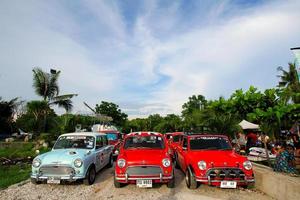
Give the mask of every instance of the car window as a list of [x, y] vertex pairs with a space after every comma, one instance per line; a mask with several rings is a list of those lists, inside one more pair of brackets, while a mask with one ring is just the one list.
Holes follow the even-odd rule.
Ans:
[[147, 148], [162, 149], [166, 146], [164, 146], [164, 141], [163, 137], [159, 136], [152, 135], [150, 136], [133, 136], [126, 138], [124, 146], [125, 149], [130, 148]]
[[116, 133], [106, 133], [108, 140], [117, 140], [118, 138], [118, 134]]
[[232, 149], [230, 143], [227, 139], [223, 137], [208, 136], [206, 137], [192, 137], [190, 140], [190, 149], [193, 150], [214, 150], [212, 149], [219, 150], [230, 150]]
[[103, 137], [101, 136], [97, 136], [96, 139], [96, 149], [98, 149], [102, 147], [103, 147]]
[[188, 148], [187, 147], [187, 138], [185, 138], [187, 137], [183, 138], [183, 142], [182, 147]]
[[180, 135], [177, 135], [173, 136], [173, 142], [179, 142], [180, 140]]
[[93, 136], [75, 135], [69, 135], [67, 136], [63, 136], [59, 137], [53, 148], [54, 149], [64, 149], [70, 148], [89, 149], [93, 149], [95, 140]]
[[106, 146], [108, 145], [108, 139], [106, 135], [102, 136], [103, 138], [103, 145]]

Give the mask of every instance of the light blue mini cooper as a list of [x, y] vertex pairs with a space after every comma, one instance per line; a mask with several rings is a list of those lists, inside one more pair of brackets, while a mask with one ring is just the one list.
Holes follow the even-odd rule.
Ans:
[[77, 133], [70, 133], [61, 135], [57, 140], [51, 151], [40, 155], [35, 158], [32, 163], [32, 170], [31, 179], [32, 183], [37, 184], [42, 182], [59, 184], [63, 181], [68, 181], [72, 182], [81, 179], [86, 185], [90, 185], [94, 183], [97, 172], [105, 166], [112, 167], [113, 165], [113, 158], [112, 154], [113, 146], [108, 145], [107, 134], [86, 132], [79, 132]]

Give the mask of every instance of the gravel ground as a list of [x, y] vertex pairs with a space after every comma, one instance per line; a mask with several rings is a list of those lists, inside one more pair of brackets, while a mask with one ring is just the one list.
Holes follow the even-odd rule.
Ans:
[[179, 199], [192, 200], [196, 199], [207, 200], [213, 200], [217, 199], [228, 200], [251, 200], [255, 199], [264, 200], [268, 200], [272, 198], [254, 189], [250, 190], [238, 189], [223, 189], [201, 185], [197, 190], [189, 190], [186, 186], [184, 179], [184, 174], [178, 170], [176, 172], [176, 187], [172, 189], [167, 188], [166, 185], [155, 185], [154, 188], [146, 189], [138, 188], [134, 185], [128, 185], [119, 189], [113, 187], [113, 168], [109, 169], [104, 169], [98, 173], [96, 181], [92, 186], [86, 186], [80, 183], [64, 185], [51, 185], [47, 184], [35, 185], [31, 184], [29, 180], [22, 183], [14, 185], [4, 190], [0, 190], [0, 199], [6, 200], [29, 199], [27, 200], [35, 199], [56, 200], [63, 199], [68, 200], [85, 199], [114, 200], [112, 199], [133, 200], [145, 200], [156, 199], [160, 200], [169, 199]]

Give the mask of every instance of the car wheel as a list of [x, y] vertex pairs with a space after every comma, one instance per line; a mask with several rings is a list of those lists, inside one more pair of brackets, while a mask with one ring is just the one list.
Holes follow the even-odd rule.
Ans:
[[115, 188], [121, 188], [122, 187], [122, 183], [118, 182], [115, 177], [115, 174], [114, 177], [114, 184]]
[[41, 184], [41, 181], [37, 181], [35, 178], [31, 178], [31, 183], [34, 184]]
[[87, 185], [92, 185], [94, 183], [96, 176], [96, 171], [94, 166], [91, 166], [88, 171], [87, 174], [86, 178], [84, 180], [84, 184]]
[[178, 169], [180, 168], [178, 160], [178, 157], [176, 153], [175, 156], [175, 168]]
[[170, 188], [174, 188], [175, 186], [175, 176], [173, 172], [173, 178], [167, 183], [167, 187]]
[[112, 155], [110, 155], [109, 162], [107, 166], [109, 168], [113, 167], [114, 160]]
[[186, 183], [187, 187], [190, 189], [196, 189], [197, 187], [197, 182], [195, 178], [193, 173], [192, 172], [190, 168], [189, 167], [186, 171], [186, 177], [185, 175]]

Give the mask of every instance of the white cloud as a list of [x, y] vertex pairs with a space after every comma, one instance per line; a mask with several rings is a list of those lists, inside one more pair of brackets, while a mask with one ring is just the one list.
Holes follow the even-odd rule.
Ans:
[[185, 18], [180, 3], [176, 2], [164, 7], [160, 7], [157, 1], [146, 1], [143, 13], [138, 15], [132, 26], [128, 28], [125, 24], [127, 19], [123, 16], [117, 3], [104, 1], [87, 1], [71, 8], [67, 4], [31, 1], [25, 3], [4, 1], [0, 3], [0, 64], [1, 68], [0, 77], [0, 85], [1, 95], [6, 98], [12, 98], [18, 96], [28, 99], [37, 98], [34, 94], [32, 87], [32, 74], [31, 69], [36, 66], [44, 67], [47, 71], [51, 66], [62, 70], [61, 80], [62, 93], [71, 92], [80, 94], [74, 99], [75, 105], [74, 112], [87, 110], [81, 102], [86, 101], [92, 105], [98, 103], [102, 100], [116, 102], [132, 116], [143, 116], [153, 113], [169, 114], [173, 112], [180, 113], [182, 104], [193, 94], [203, 94], [211, 99], [222, 95], [229, 95], [234, 89], [245, 88], [252, 84], [262, 88], [274, 87], [276, 83], [276, 66], [284, 65], [293, 58], [289, 48], [299, 44], [300, 24], [299, 1], [279, 1], [266, 3], [261, 6], [248, 7], [243, 10], [237, 6], [233, 6], [230, 1], [212, 5], [206, 5], [198, 12], [193, 13], [194, 17]]

